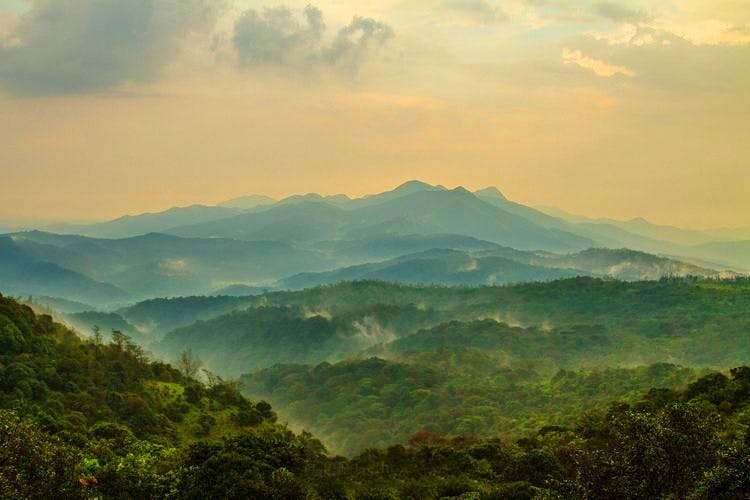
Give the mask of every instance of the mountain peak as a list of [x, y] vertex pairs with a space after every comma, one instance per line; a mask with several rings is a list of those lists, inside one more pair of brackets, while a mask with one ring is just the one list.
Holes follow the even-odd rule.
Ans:
[[495, 198], [506, 200], [507, 199], [502, 193], [502, 192], [495, 187], [490, 186], [490, 187], [485, 188], [474, 192], [475, 195], [480, 196]]
[[418, 180], [410, 180], [400, 185], [393, 190], [395, 192], [415, 192], [425, 190], [432, 190], [436, 189], [436, 187]]

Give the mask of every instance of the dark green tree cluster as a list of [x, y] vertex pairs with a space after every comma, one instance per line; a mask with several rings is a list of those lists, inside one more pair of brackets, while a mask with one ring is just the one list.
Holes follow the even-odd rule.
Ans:
[[614, 400], [635, 401], [651, 387], [681, 388], [698, 377], [697, 370], [666, 364], [659, 364], [646, 367], [585, 370], [561, 370], [549, 376], [522, 365], [515, 367], [504, 366], [500, 354], [474, 349], [453, 347], [422, 354], [415, 358], [392, 361], [376, 358], [322, 364], [312, 367], [301, 365], [278, 365], [242, 378], [245, 392], [251, 396], [267, 399], [283, 411], [283, 415], [304, 426], [328, 443], [334, 451], [351, 455], [371, 446], [387, 446], [402, 442], [415, 432], [424, 429], [446, 436], [471, 436], [477, 438], [496, 436], [516, 438], [550, 425], [568, 425], [586, 411], [605, 405]]

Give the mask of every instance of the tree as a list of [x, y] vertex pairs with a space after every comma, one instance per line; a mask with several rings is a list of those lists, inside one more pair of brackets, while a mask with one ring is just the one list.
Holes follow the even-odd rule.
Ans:
[[181, 352], [178, 362], [178, 368], [185, 377], [191, 378], [195, 378], [203, 364], [199, 357], [193, 353], [191, 349], [188, 349]]
[[78, 457], [73, 449], [64, 444], [57, 438], [44, 433], [36, 424], [21, 419], [12, 411], [0, 410], [0, 486], [0, 498], [77, 498], [83, 496], [79, 484]]
[[112, 341], [115, 346], [121, 351], [126, 342], [127, 337], [122, 331], [118, 330], [112, 330]]
[[93, 334], [92, 338], [95, 345], [101, 345], [103, 341], [101, 330], [101, 329], [98, 325], [94, 325], [92, 329], [93, 330]]

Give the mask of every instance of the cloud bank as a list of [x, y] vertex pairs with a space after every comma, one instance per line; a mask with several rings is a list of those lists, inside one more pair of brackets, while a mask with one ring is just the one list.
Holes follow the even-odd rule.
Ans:
[[308, 70], [321, 65], [327, 65], [351, 74], [355, 74], [368, 55], [395, 35], [391, 27], [374, 19], [355, 16], [349, 24], [341, 28], [330, 41], [325, 39], [326, 25], [321, 10], [310, 5], [304, 9], [301, 22], [289, 8], [281, 6], [260, 11], [253, 9], [246, 10], [235, 22], [232, 40], [240, 65], [247, 68], [262, 65], [284, 66], [300, 70]]
[[213, 27], [222, 2], [203, 0], [33, 0], [30, 11], [22, 16], [14, 29], [3, 38], [0, 44], [0, 83], [12, 93], [19, 95], [44, 95], [77, 94], [106, 90], [125, 82], [143, 82], [153, 79], [178, 51], [180, 42], [190, 34]]

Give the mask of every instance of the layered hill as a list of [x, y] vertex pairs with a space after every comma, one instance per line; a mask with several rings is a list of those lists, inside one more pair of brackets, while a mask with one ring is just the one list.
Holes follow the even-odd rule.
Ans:
[[[727, 267], [748, 267], [744, 257], [725, 259], [708, 249], [704, 250], [699, 245], [721, 242], [746, 241], [750, 236], [748, 228], [705, 230], [688, 230], [671, 226], [654, 224], [641, 218], [624, 221], [603, 218], [597, 219], [573, 215], [554, 208], [537, 209], [510, 200], [494, 187], [478, 190], [471, 194], [478, 200], [497, 209], [491, 221], [487, 219], [486, 205], [482, 211], [475, 205], [462, 205], [455, 196], [458, 192], [469, 193], [461, 188], [450, 190], [440, 185], [434, 186], [418, 181], [409, 181], [390, 191], [353, 199], [343, 195], [324, 196], [314, 193], [290, 196], [279, 201], [262, 195], [248, 195], [223, 202], [216, 206], [197, 205], [172, 208], [163, 212], [128, 216], [97, 224], [47, 226], [46, 230], [68, 234], [72, 233], [96, 237], [122, 238], [156, 232], [167, 232], [187, 236], [238, 238], [248, 240], [268, 239], [309, 243], [342, 238], [374, 238], [385, 235], [452, 233], [475, 237], [508, 246], [524, 249], [570, 251], [591, 247], [630, 248], [647, 252], [689, 257], [699, 260], [717, 260]], [[338, 208], [345, 213], [369, 208], [351, 216], [354, 222], [344, 213], [327, 210], [319, 205]], [[461, 213], [466, 213], [469, 224], [455, 224]], [[427, 211], [420, 204], [420, 198], [432, 197]], [[539, 235], [540, 228], [546, 230], [546, 236]]]
[[[722, 241], [688, 245], [684, 243], [699, 241], [697, 233], [637, 220], [624, 222], [557, 216], [511, 201], [494, 187], [472, 193], [462, 188], [453, 189], [410, 181], [390, 191], [355, 199], [342, 195], [296, 195], [277, 201], [255, 195], [227, 202], [231, 206], [174, 208], [160, 213], [129, 216], [104, 223], [59, 230], [106, 236], [97, 238], [32, 231], [6, 235], [0, 245], [0, 277], [7, 283], [6, 290], [17, 295], [41, 295], [78, 300], [100, 308], [153, 297], [226, 293], [234, 295], [261, 293], [280, 279], [283, 287], [311, 286], [339, 279], [381, 279], [415, 283], [456, 284], [495, 284], [553, 279], [575, 275], [607, 276], [625, 280], [656, 279], [668, 275], [715, 276], [750, 267], [744, 241]], [[672, 257], [668, 258], [620, 250], [627, 248]], [[516, 255], [500, 247], [522, 251]]]
[[[53, 261], [47, 260], [45, 249], [36, 248], [30, 249], [18, 237], [0, 237], [0, 283], [6, 293], [14, 295], [35, 295], [65, 297], [71, 300], [99, 304], [109, 303], [127, 300], [131, 297], [126, 291], [110, 283], [101, 282], [82, 273], [71, 270]], [[55, 252], [61, 261], [65, 260], [59, 253]]]
[[747, 280], [722, 281], [672, 278], [659, 281], [631, 283], [590, 278], [576, 278], [545, 283], [533, 283], [496, 287], [435, 287], [366, 282], [343, 283], [295, 292], [278, 292], [247, 298], [239, 310], [169, 332], [156, 351], [169, 354], [192, 348], [215, 370], [233, 375], [281, 363], [315, 363], [340, 360], [358, 353], [365, 355], [405, 354], [399, 346], [408, 339], [430, 338], [429, 329], [447, 327], [457, 341], [467, 342], [477, 338], [475, 325], [504, 324], [526, 327], [526, 331], [503, 330], [486, 338], [502, 341], [494, 348], [503, 351], [502, 359], [545, 370], [605, 365], [610, 366], [679, 361], [692, 366], [724, 366], [741, 363], [749, 354], [741, 340], [744, 329], [750, 326]]
[[478, 286], [552, 280], [577, 276], [607, 277], [629, 281], [654, 280], [664, 277], [713, 277], [730, 276], [730, 274], [640, 252], [625, 250], [591, 249], [571, 254], [555, 254], [548, 252], [527, 252], [498, 247], [486, 250], [471, 251], [445, 250], [430, 250], [375, 263], [346, 267], [332, 271], [317, 273], [302, 273], [279, 281], [279, 288], [300, 289], [343, 281], [372, 280], [417, 284], [459, 285]]
[[392, 259], [384, 262], [354, 266], [323, 273], [304, 273], [293, 276], [280, 282], [281, 288], [299, 289], [312, 287], [324, 284], [332, 284], [340, 281], [377, 280], [400, 283], [454, 285], [491, 285], [535, 281], [545, 281], [585, 274], [571, 270], [545, 268], [526, 264], [501, 256], [490, 254], [474, 254], [452, 250], [431, 250]]
[[140, 298], [208, 293], [220, 287], [234, 283], [271, 281], [298, 272], [332, 267], [331, 261], [320, 252], [297, 248], [287, 243], [276, 241], [244, 241], [224, 239], [190, 239], [154, 233], [125, 239], [98, 239], [33, 231], [15, 234], [0, 239], [0, 270], [3, 274], [8, 292], [24, 294], [58, 296], [95, 304], [121, 303], [130, 298]]

